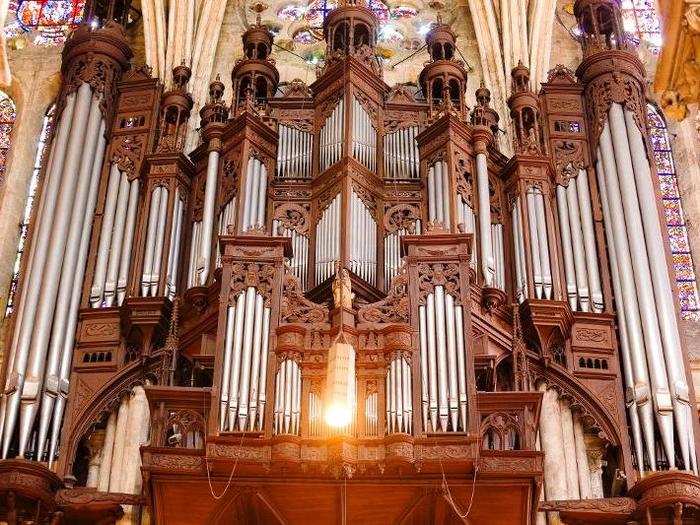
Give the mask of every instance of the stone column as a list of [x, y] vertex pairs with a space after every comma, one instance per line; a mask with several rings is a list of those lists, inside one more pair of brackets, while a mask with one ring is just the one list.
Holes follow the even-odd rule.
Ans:
[[148, 403], [143, 386], [136, 386], [133, 390], [133, 395], [129, 403], [128, 412], [128, 425], [124, 450], [122, 466], [123, 476], [122, 474], [121, 492], [136, 494], [141, 491], [141, 475], [140, 468], [141, 464], [140, 451], [140, 446], [146, 442], [148, 434], [149, 422], [149, 414]]
[[87, 487], [96, 488], [98, 487], [103, 447], [105, 440], [105, 430], [94, 430], [90, 437], [89, 443], [90, 457], [88, 475], [86, 485]]
[[590, 474], [582, 423], [580, 419], [580, 415], [578, 411], [573, 411], [573, 419], [575, 443], [576, 452], [577, 468], [579, 482], [580, 498], [585, 499], [591, 498], [591, 491]]
[[563, 450], [565, 458], [566, 470], [566, 476], [568, 491], [568, 499], [579, 499], [580, 495], [578, 473], [573, 419], [569, 400], [559, 399], [561, 415], [563, 443]]
[[587, 451], [587, 455], [590, 475], [591, 491], [591, 498], [603, 498], [604, 496], [602, 476], [603, 468], [605, 464], [604, 457], [605, 450], [603, 441], [595, 436], [587, 435], [585, 438]]
[[97, 489], [106, 493], [109, 489], [109, 485], [115, 435], [117, 420], [117, 416], [116, 412], [112, 412], [108, 419], [105, 434], [104, 443], [102, 448], [102, 452], [98, 483]]
[[125, 450], [128, 422], [130, 395], [122, 397], [117, 416], [112, 458], [109, 476], [110, 476], [109, 487], [109, 492], [122, 492], [122, 482], [124, 470], [124, 452]]
[[562, 431], [562, 421], [557, 391], [548, 388], [543, 383], [538, 389], [544, 392], [540, 420], [540, 433], [542, 448], [545, 453], [544, 462], [545, 494], [548, 501], [568, 499], [568, 491], [566, 473], [566, 462], [564, 454], [564, 441]]

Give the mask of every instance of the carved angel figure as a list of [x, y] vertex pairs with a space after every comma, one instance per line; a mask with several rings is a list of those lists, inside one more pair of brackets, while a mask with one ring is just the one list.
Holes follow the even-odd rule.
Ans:
[[351, 289], [351, 282], [349, 273], [346, 268], [340, 268], [336, 273], [332, 288], [334, 301], [334, 305], [337, 309], [341, 307], [348, 308], [352, 308], [352, 302], [354, 298], [354, 294]]

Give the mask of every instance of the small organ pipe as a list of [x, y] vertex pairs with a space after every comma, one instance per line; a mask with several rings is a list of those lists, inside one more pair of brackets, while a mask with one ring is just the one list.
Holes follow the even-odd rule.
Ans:
[[170, 300], [174, 299], [176, 292], [180, 247], [180, 240], [184, 211], [184, 202], [179, 193], [179, 188], [176, 188], [175, 205], [169, 252], [167, 273], [166, 286], [166, 294]]
[[598, 265], [598, 257], [595, 237], [593, 216], [591, 206], [591, 197], [588, 182], [588, 174], [586, 170], [580, 170], [576, 179], [576, 183], [578, 190], [579, 206], [581, 214], [587, 270], [589, 279], [590, 293], [592, 303], [593, 311], [598, 313], [603, 311], [604, 307], [602, 288]]
[[113, 233], [111, 239], [104, 293], [104, 298], [105, 306], [110, 307], [116, 303], [116, 293], [119, 264], [121, 259], [121, 251], [124, 235], [129, 194], [129, 182], [125, 174], [121, 172], [117, 199]]
[[540, 299], [544, 299], [544, 288], [543, 275], [540, 256], [541, 252], [539, 248], [539, 242], [537, 226], [537, 217], [535, 201], [535, 195], [534, 188], [530, 188], [527, 193], [527, 197], [526, 206], [528, 218], [530, 238], [530, 250], [532, 259], [536, 298]]
[[536, 216], [537, 220], [538, 243], [540, 254], [540, 259], [542, 267], [542, 271], [544, 292], [544, 298], [548, 299], [552, 299], [552, 277], [551, 264], [549, 255], [548, 236], [547, 226], [545, 216], [544, 196], [538, 188], [535, 193]]
[[117, 304], [121, 305], [126, 295], [126, 289], [132, 252], [138, 206], [139, 188], [139, 179], [136, 178], [130, 182], [129, 191], [129, 197], [127, 207], [127, 218], [125, 228], [125, 234], [121, 254], [117, 282]]
[[566, 282], [568, 302], [572, 310], [578, 309], [578, 292], [574, 262], [573, 249], [571, 237], [571, 228], [569, 218], [569, 211], [566, 190], [562, 185], [556, 185], [556, 195], [558, 212], [561, 231], [562, 249]]
[[429, 373], [428, 338], [427, 334], [428, 332], [426, 316], [426, 306], [420, 304], [419, 309], [419, 336], [420, 340], [421, 372], [421, 400], [423, 421], [424, 427], [428, 427], [429, 415], [429, 388], [430, 380]]
[[454, 298], [447, 293], [444, 298], [445, 311], [446, 334], [447, 338], [446, 342], [447, 350], [448, 379], [449, 393], [448, 397], [449, 405], [449, 412], [452, 429], [458, 428], [458, 397], [457, 374], [455, 324], [454, 309]]
[[434, 223], [437, 219], [436, 181], [435, 178], [435, 165], [430, 166], [428, 174], [428, 201], [429, 221]]
[[228, 306], [227, 311], [225, 344], [224, 345], [224, 359], [222, 371], [222, 387], [220, 401], [220, 412], [219, 417], [222, 428], [225, 422], [228, 404], [228, 400], [229, 392], [227, 386], [230, 382], [231, 364], [233, 346], [235, 321], [237, 308], [242, 312], [242, 302], [244, 297], [242, 293], [236, 300], [237, 307]]
[[103, 297], [109, 252], [114, 222], [114, 217], [121, 174], [117, 165], [113, 163], [111, 167], [106, 196], [106, 200], [104, 209], [99, 243], [90, 301], [93, 308], [97, 308], [101, 306]]
[[524, 236], [522, 224], [521, 205], [520, 198], [517, 196], [512, 212], [512, 223], [515, 248], [516, 269], [516, 297], [520, 303], [527, 299], [528, 291], [528, 284], [525, 257], [525, 253]]
[[590, 294], [588, 284], [588, 276], [585, 258], [585, 251], [583, 239], [581, 219], [579, 211], [579, 201], [577, 187], [572, 179], [566, 188], [566, 192], [570, 222], [570, 228], [574, 258], [575, 273], [580, 306], [582, 311], [587, 312], [590, 310]]
[[162, 255], [164, 244], [169, 195], [168, 189], [163, 187], [161, 193], [161, 197], [159, 205], [156, 240], [153, 262], [153, 268], [151, 278], [151, 295], [158, 295], [158, 283], [160, 279], [162, 260]]
[[467, 416], [467, 410], [468, 406], [466, 380], [467, 376], [466, 357], [463, 333], [463, 307], [460, 305], [455, 307], [455, 335], [457, 347], [457, 371], [459, 394], [459, 405], [461, 420], [466, 426]]
[[[435, 293], [430, 293], [427, 298], [427, 306], [426, 310], [427, 324], [427, 340], [428, 346], [427, 350], [428, 368], [428, 379], [430, 422], [432, 431], [437, 431], [438, 427], [438, 380], [437, 357], [435, 310]], [[423, 423], [427, 426], [427, 422]]]
[[141, 285], [142, 296], [146, 297], [150, 295], [154, 258], [157, 230], [157, 224], [159, 215], [160, 203], [163, 188], [160, 186], [156, 186], [151, 193], [151, 200], [150, 205], [146, 239], [146, 247], [144, 257], [143, 275]]

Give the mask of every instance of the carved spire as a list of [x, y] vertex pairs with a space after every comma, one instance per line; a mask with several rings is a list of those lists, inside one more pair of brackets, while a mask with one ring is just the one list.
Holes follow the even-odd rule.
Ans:
[[634, 46], [629, 36], [624, 30], [621, 13], [621, 7], [620, 0], [577, 0], [574, 5], [574, 11], [581, 33], [582, 44], [585, 55], [607, 50], [632, 50]]
[[498, 131], [499, 114], [494, 109], [490, 107], [491, 93], [482, 81], [475, 93], [477, 104], [472, 111], [471, 116], [471, 124], [474, 126], [480, 126], [488, 128], [495, 136]]
[[229, 114], [229, 110], [223, 99], [224, 90], [224, 86], [218, 74], [215, 81], [210, 84], [209, 91], [209, 101], [204, 105], [200, 111], [201, 123], [203, 133], [207, 133], [208, 128], [213, 127], [217, 127], [227, 122]]
[[539, 100], [530, 87], [530, 70], [520, 62], [511, 72], [512, 84], [512, 94], [508, 101], [515, 130], [514, 142], [516, 153], [526, 155], [542, 155], [544, 152], [543, 138], [540, 126], [540, 113]]
[[174, 68], [172, 73], [173, 79], [173, 88], [163, 94], [161, 102], [159, 135], [156, 153], [182, 151], [187, 131], [187, 124], [193, 105], [193, 98], [187, 91], [187, 85], [191, 76], [191, 70], [184, 63]]

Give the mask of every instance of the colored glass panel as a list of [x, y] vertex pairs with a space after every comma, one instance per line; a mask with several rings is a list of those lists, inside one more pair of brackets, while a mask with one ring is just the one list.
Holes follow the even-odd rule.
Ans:
[[62, 44], [70, 32], [83, 21], [85, 0], [10, 0], [9, 7], [8, 20], [5, 29], [5, 36], [12, 37], [26, 33], [32, 34], [34, 43], [44, 45]]
[[48, 139], [51, 131], [55, 106], [52, 105], [45, 114], [41, 133], [38, 140], [33, 169], [29, 184], [28, 193], [23, 216], [19, 229], [19, 238], [8, 297], [5, 313], [6, 318], [12, 313], [17, 289], [19, 281], [22, 258], [24, 251], [33, 207], [37, 190]]
[[[700, 320], [700, 301], [698, 297], [697, 283], [679, 191], [676, 176], [670, 139], [663, 116], [655, 106], [648, 104], [647, 109], [647, 118], [650, 135], [650, 140], [659, 180], [660, 190], [667, 228], [679, 303], [682, 317], [688, 320]], [[634, 2], [640, 5], [644, 2]]]
[[651, 52], [655, 54], [659, 54], [661, 48], [662, 42], [661, 28], [654, 0], [622, 0], [622, 16], [624, 29], [633, 36], [636, 42], [644, 41], [648, 46]]

